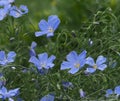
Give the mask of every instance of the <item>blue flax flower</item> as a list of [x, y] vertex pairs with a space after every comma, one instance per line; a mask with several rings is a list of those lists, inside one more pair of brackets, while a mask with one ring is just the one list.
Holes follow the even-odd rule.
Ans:
[[112, 94], [116, 94], [118, 97], [120, 94], [120, 86], [116, 86], [114, 90], [114, 91], [111, 89], [107, 89], [106, 92], [105, 96], [108, 97]]
[[9, 15], [15, 17], [13, 18], [18, 18], [27, 13], [28, 13], [28, 9], [27, 6], [21, 5], [20, 8], [16, 7], [17, 6], [12, 6], [9, 10]]
[[64, 81], [62, 81], [62, 85], [65, 89], [70, 88], [74, 87], [72, 86], [74, 85], [70, 82]]
[[52, 68], [54, 66], [53, 61], [54, 61], [56, 57], [53, 55], [48, 58], [48, 54], [45, 52], [46, 53], [38, 54], [38, 58], [34, 56], [31, 56], [30, 60], [29, 58], [29, 62], [33, 63], [37, 68], [39, 70], [44, 69], [42, 68], [47, 69]]
[[79, 91], [81, 99], [82, 97], [83, 99], [86, 95], [85, 92], [81, 89]]
[[86, 71], [89, 73], [93, 73], [97, 70], [95, 69], [98, 69], [102, 71], [108, 66], [105, 64], [106, 60], [106, 58], [102, 56], [98, 56], [98, 59], [97, 57], [96, 64], [94, 61], [92, 57], [88, 57], [86, 60], [86, 64], [90, 65], [89, 66]]
[[54, 31], [56, 30], [60, 23], [60, 21], [58, 17], [59, 16], [53, 15], [52, 15], [48, 17], [48, 22], [44, 20], [44, 19], [39, 22], [39, 27], [41, 31], [35, 32], [35, 35], [36, 37], [41, 36], [46, 34], [48, 38], [49, 37], [54, 36]]
[[8, 97], [9, 101], [14, 101], [11, 97], [15, 96], [19, 94], [19, 88], [17, 88], [12, 90], [6, 91], [8, 90], [4, 87], [3, 86], [0, 90], [0, 97], [2, 100], [6, 100]]
[[14, 0], [0, 0], [0, 6], [3, 6], [8, 5], [14, 2]]
[[33, 41], [30, 48], [30, 56], [36, 56], [36, 53], [34, 49], [36, 48], [37, 44], [37, 43]]
[[120, 86], [116, 86], [114, 90], [114, 93], [117, 94], [118, 97], [120, 94]]
[[69, 73], [74, 74], [80, 70], [78, 69], [80, 69], [85, 65], [86, 59], [86, 53], [88, 53], [84, 50], [81, 54], [77, 55], [78, 54], [74, 51], [70, 52], [67, 56], [67, 61], [63, 61], [63, 63], [61, 65], [61, 70], [67, 69], [71, 69], [69, 71]]
[[7, 14], [7, 10], [6, 10], [2, 8], [0, 8], [0, 21], [4, 19], [5, 18]]
[[2, 65], [3, 66], [8, 64], [9, 63], [14, 62], [14, 61], [16, 54], [14, 51], [10, 51], [7, 55], [7, 57], [4, 51], [0, 51], [0, 65]]
[[54, 95], [53, 94], [49, 94], [45, 96], [40, 99], [40, 101], [54, 101]]
[[105, 96], [108, 97], [110, 97], [108, 96], [114, 93], [112, 89], [107, 89], [106, 92]]

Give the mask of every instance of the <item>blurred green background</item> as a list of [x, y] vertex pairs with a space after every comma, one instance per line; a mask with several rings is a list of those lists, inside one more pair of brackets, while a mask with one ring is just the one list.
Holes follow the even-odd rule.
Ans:
[[50, 15], [54, 14], [59, 16], [62, 22], [61, 24], [71, 29], [72, 28], [79, 28], [81, 23], [85, 23], [87, 21], [91, 18], [92, 18], [95, 13], [100, 10], [104, 10], [108, 7], [109, 7], [117, 14], [119, 12], [119, 8], [120, 0], [43, 0], [34, 0], [36, 1], [30, 0], [16, 0], [16, 4], [18, 5], [23, 4], [28, 6], [29, 10], [29, 14], [34, 22], [34, 23], [38, 23], [42, 18], [46, 18]]

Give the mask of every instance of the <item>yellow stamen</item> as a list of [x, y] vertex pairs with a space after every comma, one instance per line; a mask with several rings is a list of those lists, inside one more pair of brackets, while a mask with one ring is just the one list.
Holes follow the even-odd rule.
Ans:
[[77, 62], [74, 66], [77, 68], [81, 67], [80, 66], [79, 62], [78, 64]]
[[54, 32], [54, 29], [51, 27], [49, 27], [48, 30], [51, 34], [52, 33]]
[[95, 69], [97, 69], [97, 65], [96, 64], [92, 67]]
[[45, 63], [41, 63], [41, 67], [45, 68], [46, 66], [46, 64]]

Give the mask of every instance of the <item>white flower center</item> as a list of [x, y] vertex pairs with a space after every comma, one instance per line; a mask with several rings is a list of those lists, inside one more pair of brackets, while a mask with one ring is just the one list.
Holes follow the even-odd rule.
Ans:
[[97, 65], [95, 63], [93, 66], [94, 69], [97, 69]]
[[51, 27], [49, 27], [48, 30], [51, 34], [52, 33], [54, 32], [54, 29]]
[[46, 63], [41, 63], [41, 67], [45, 68], [46, 67]]
[[81, 67], [80, 66], [80, 63], [76, 63], [74, 66], [77, 68]]

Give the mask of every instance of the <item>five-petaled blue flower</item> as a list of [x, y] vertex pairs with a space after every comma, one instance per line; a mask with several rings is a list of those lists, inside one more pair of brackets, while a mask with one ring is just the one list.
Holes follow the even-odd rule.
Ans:
[[112, 94], [116, 94], [118, 97], [120, 94], [120, 86], [116, 86], [114, 90], [114, 91], [111, 89], [107, 89], [106, 92], [105, 96], [108, 97]]
[[40, 99], [40, 101], [54, 101], [54, 95], [53, 94], [49, 94], [45, 96]]
[[33, 63], [37, 68], [39, 70], [43, 69], [41, 68], [47, 69], [52, 68], [54, 66], [53, 61], [54, 61], [56, 57], [53, 55], [48, 58], [48, 54], [45, 52], [46, 53], [38, 54], [38, 58], [34, 56], [31, 56], [30, 60], [29, 58], [29, 62]]
[[41, 36], [45, 34], [48, 36], [46, 37], [50, 37], [54, 35], [54, 32], [57, 28], [60, 23], [60, 18], [59, 20], [58, 16], [54, 15], [52, 15], [48, 17], [48, 22], [44, 20], [44, 19], [39, 22], [39, 27], [41, 31], [35, 32], [35, 35], [36, 37]]
[[30, 56], [36, 56], [36, 53], [34, 49], [36, 48], [37, 44], [37, 43], [33, 41], [30, 48]]
[[3, 86], [0, 90], [0, 97], [2, 100], [6, 100], [8, 97], [9, 101], [15, 101], [10, 97], [17, 96], [19, 93], [19, 88], [18, 88], [11, 90], [7, 91], [7, 89]]
[[22, 16], [24, 14], [28, 13], [28, 9], [27, 6], [23, 5], [22, 4], [19, 8], [15, 6], [12, 6], [9, 11], [9, 15], [15, 17], [13, 18], [18, 18]]
[[8, 64], [9, 63], [14, 62], [14, 61], [16, 54], [14, 51], [10, 51], [7, 55], [7, 57], [4, 51], [0, 51], [0, 65], [2, 65], [3, 66]]
[[85, 65], [86, 59], [86, 53], [88, 53], [84, 50], [81, 54], [77, 55], [78, 54], [74, 51], [70, 52], [67, 56], [67, 61], [63, 61], [63, 63], [61, 65], [61, 70], [67, 69], [71, 69], [69, 71], [69, 73], [74, 74], [80, 70], [78, 69], [80, 69]]
[[98, 56], [97, 61], [96, 59], [96, 63], [95, 63], [93, 58], [92, 57], [88, 57], [86, 60], [86, 64], [90, 65], [89, 66], [86, 70], [86, 72], [90, 73], [94, 73], [96, 70], [97, 69], [98, 69], [102, 71], [108, 66], [105, 64], [106, 60], [106, 58], [102, 56]]

